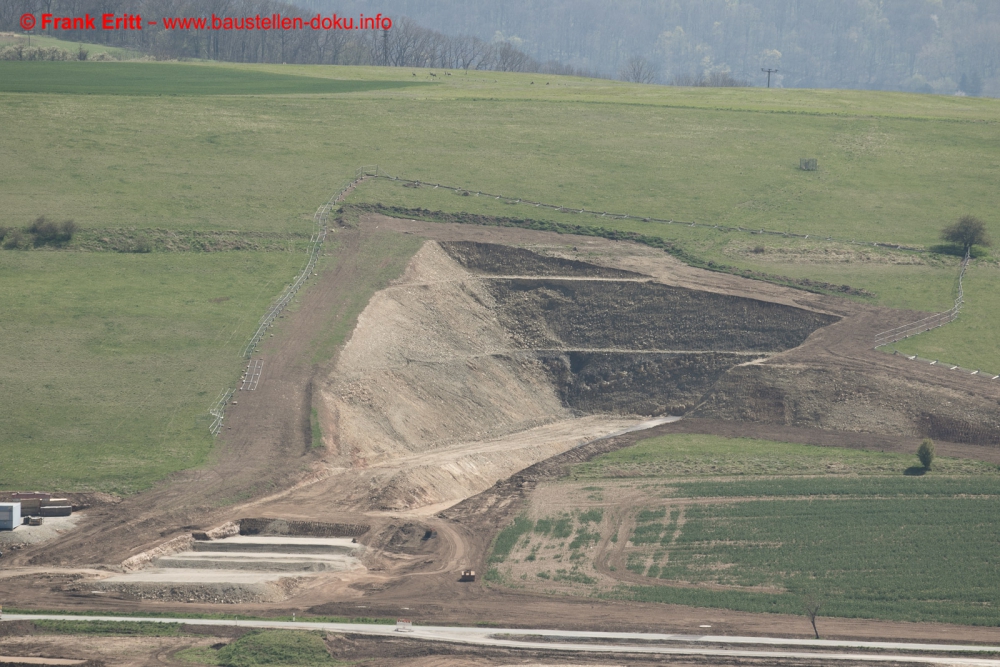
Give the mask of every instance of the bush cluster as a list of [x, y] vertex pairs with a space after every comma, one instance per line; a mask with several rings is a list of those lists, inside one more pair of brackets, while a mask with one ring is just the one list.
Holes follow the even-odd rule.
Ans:
[[70, 242], [77, 230], [77, 224], [72, 220], [67, 220], [60, 223], [49, 220], [44, 216], [40, 216], [26, 228], [22, 229], [0, 227], [0, 243], [4, 249], [26, 249], [48, 245], [60, 247]]
[[87, 60], [88, 50], [81, 48], [75, 53], [56, 47], [27, 47], [20, 45], [13, 45], [0, 49], [0, 60], [9, 61], [58, 61]]

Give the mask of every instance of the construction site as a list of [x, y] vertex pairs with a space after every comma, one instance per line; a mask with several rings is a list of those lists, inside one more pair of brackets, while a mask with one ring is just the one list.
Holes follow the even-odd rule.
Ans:
[[[149, 491], [126, 499], [87, 493], [68, 501], [40, 493], [12, 497], [22, 515], [39, 515], [52, 530], [36, 539], [15, 539], [36, 527], [27, 525], [0, 534], [4, 544], [0, 588], [5, 605], [16, 608], [300, 615], [406, 618], [427, 626], [485, 621], [496, 626], [687, 633], [812, 635], [801, 617], [548, 594], [484, 581], [495, 535], [536, 502], [560, 505], [547, 483], [560, 478], [570, 466], [659, 434], [698, 433], [910, 454], [923, 437], [935, 438], [940, 455], [998, 463], [1000, 384], [875, 351], [871, 341], [878, 332], [919, 319], [920, 315], [686, 266], [660, 250], [636, 243], [528, 230], [408, 220], [368, 214], [355, 226], [336, 229], [341, 254], [378, 235], [410, 235], [421, 242], [402, 275], [370, 300], [334, 360], [311, 366], [299, 362], [345, 285], [355, 278], [348, 263], [322, 273], [303, 295], [301, 305], [259, 349], [267, 364], [252, 364], [253, 388], [227, 407], [214, 464], [173, 476]], [[829, 617], [824, 636], [979, 642], [996, 639], [993, 628]], [[345, 655], [425, 655], [358, 638]], [[602, 576], [629, 582], [629, 572], [605, 566]], [[321, 447], [313, 447], [312, 412], [322, 431]]]

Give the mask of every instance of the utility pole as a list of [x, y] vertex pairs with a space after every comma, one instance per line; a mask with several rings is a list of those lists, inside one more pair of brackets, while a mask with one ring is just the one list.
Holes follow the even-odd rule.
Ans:
[[765, 68], [761, 68], [761, 71], [767, 73], [767, 87], [770, 88], [770, 83], [771, 73], [775, 73], [779, 71], [778, 69]]

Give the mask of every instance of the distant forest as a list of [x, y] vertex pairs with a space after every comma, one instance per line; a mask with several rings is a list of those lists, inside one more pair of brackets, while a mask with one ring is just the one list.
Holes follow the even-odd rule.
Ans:
[[297, 0], [298, 9], [270, 0], [0, 0], [0, 30], [19, 32], [18, 19], [23, 12], [77, 15], [109, 12], [139, 14], [150, 17], [183, 16], [314, 15], [319, 12], [350, 16], [383, 14], [393, 18], [391, 31], [213, 32], [149, 30], [63, 33], [72, 40], [104, 42], [137, 49], [162, 58], [192, 57], [247, 62], [355, 64], [585, 74], [655, 83], [763, 86], [767, 79], [761, 68], [772, 68], [771, 85], [789, 87], [851, 88], [1000, 96], [1000, 0], [617, 0], [493, 0], [481, 3], [456, 0]]
[[508, 42], [539, 62], [554, 61], [601, 76], [619, 78], [640, 60], [656, 83], [732, 78], [760, 87], [767, 83], [761, 68], [779, 69], [770, 83], [788, 87], [851, 88], [1000, 96], [1000, 0], [615, 0], [493, 0], [484, 3], [449, 0], [298, 0], [298, 4], [317, 10], [407, 15], [425, 26], [449, 35], [472, 35], [484, 40]]
[[[74, 41], [98, 43], [136, 50], [162, 59], [199, 58], [236, 62], [365, 65], [543, 72], [557, 74], [582, 74], [557, 62], [539, 62], [508, 41], [483, 39], [466, 35], [447, 36], [438, 31], [425, 28], [403, 15], [391, 15], [392, 25], [390, 30], [165, 30], [162, 25], [135, 30], [41, 30], [41, 13], [46, 12], [58, 16], [81, 17], [89, 13], [98, 22], [104, 13], [139, 15], [145, 20], [158, 20], [164, 17], [269, 17], [274, 14], [290, 17], [300, 16], [307, 19], [316, 15], [317, 10], [269, 0], [0, 0], [0, 31], [23, 32], [18, 25], [22, 13], [33, 13], [38, 21], [34, 34], [44, 34]], [[358, 15], [336, 10], [339, 15], [358, 19]]]

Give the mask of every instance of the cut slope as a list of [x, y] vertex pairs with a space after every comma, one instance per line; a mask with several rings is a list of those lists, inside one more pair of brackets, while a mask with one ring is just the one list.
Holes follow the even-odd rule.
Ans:
[[572, 416], [559, 399], [542, 365], [533, 359], [508, 356], [514, 345], [491, 308], [493, 300], [480, 282], [447, 257], [435, 243], [428, 243], [417, 253], [399, 284], [376, 294], [362, 315], [323, 394], [336, 428], [333, 436], [338, 452], [356, 462], [372, 462], [386, 456], [432, 449], [457, 442], [492, 438]]

